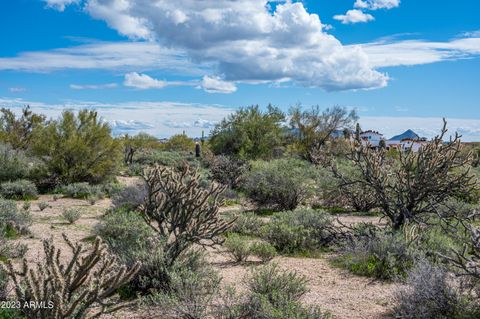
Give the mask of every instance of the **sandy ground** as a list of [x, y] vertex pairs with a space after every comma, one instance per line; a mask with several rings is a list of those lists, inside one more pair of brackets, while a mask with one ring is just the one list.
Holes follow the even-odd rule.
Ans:
[[[296, 271], [308, 278], [310, 291], [302, 298], [305, 304], [318, 306], [322, 309], [331, 312], [335, 318], [385, 318], [392, 307], [392, 294], [397, 285], [356, 276], [345, 271], [331, 266], [328, 260], [332, 255], [326, 254], [318, 258], [302, 258], [278, 257], [273, 260], [283, 269]], [[73, 241], [83, 240], [93, 235], [92, 230], [111, 203], [109, 199], [100, 200], [94, 205], [90, 205], [87, 201], [63, 198], [54, 201], [52, 195], [43, 195], [37, 200], [31, 202], [31, 211], [34, 221], [30, 229], [32, 235], [23, 237], [17, 240], [26, 244], [30, 247], [26, 257], [31, 263], [43, 257], [42, 239], [53, 237], [57, 247], [67, 248], [61, 236], [64, 232]], [[241, 265], [232, 264], [221, 250], [209, 252], [211, 262], [218, 270], [223, 278], [223, 284], [233, 285], [241, 291], [244, 287], [244, 279], [253, 263]], [[62, 216], [63, 210], [69, 207], [78, 207], [83, 213], [79, 221], [71, 225], [66, 223]], [[148, 318], [141, 309], [126, 309], [104, 318]], [[347, 216], [343, 215], [339, 217], [342, 222], [348, 224], [360, 222], [379, 222], [378, 217]], [[51, 206], [43, 211], [39, 210], [38, 203], [42, 201], [46, 201]], [[241, 210], [241, 207], [232, 207], [222, 208], [222, 211]], [[127, 184], [133, 183], [131, 179], [122, 177], [121, 182]]]

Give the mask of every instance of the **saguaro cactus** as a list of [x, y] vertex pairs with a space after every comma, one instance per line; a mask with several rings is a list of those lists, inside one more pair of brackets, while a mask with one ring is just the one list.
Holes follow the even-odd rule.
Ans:
[[117, 310], [127, 305], [126, 303], [110, 302], [106, 299], [114, 294], [122, 286], [130, 281], [139, 269], [140, 265], [136, 264], [130, 269], [117, 265], [116, 258], [107, 252], [107, 246], [98, 237], [90, 248], [86, 248], [80, 244], [74, 244], [63, 234], [64, 239], [71, 250], [71, 256], [67, 262], [62, 262], [62, 251], [54, 246], [51, 240], [44, 240], [44, 248], [45, 258], [34, 266], [29, 265], [24, 258], [22, 271], [17, 271], [9, 260], [6, 269], [8, 275], [12, 280], [15, 288], [16, 298], [22, 304], [21, 310], [28, 319], [40, 319], [95, 318], [104, 313], [109, 313]]

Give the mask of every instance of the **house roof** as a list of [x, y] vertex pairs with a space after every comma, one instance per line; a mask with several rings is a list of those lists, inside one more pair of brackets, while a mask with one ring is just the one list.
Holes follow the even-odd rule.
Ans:
[[410, 139], [417, 140], [420, 138], [419, 135], [418, 135], [410, 129], [399, 135], [397, 135], [389, 139], [389, 141], [400, 141], [406, 139]]

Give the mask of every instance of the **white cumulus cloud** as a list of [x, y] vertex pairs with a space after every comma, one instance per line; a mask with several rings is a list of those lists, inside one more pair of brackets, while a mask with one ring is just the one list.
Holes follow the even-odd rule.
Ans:
[[400, 0], [356, 0], [354, 7], [356, 8], [372, 10], [385, 9], [390, 9], [394, 8], [399, 7], [400, 3]]
[[205, 0], [201, 1], [183, 0], [172, 1], [168, 0], [86, 0], [85, 9], [92, 17], [106, 21], [110, 27], [131, 38], [154, 40], [166, 47], [184, 51], [192, 61], [200, 63], [211, 63], [215, 75], [228, 82], [272, 82], [288, 80], [305, 86], [318, 87], [328, 90], [342, 90], [383, 87], [387, 85], [387, 76], [371, 68], [368, 62], [368, 58], [360, 48], [345, 47], [334, 37], [327, 33], [318, 15], [309, 13], [301, 2], [281, 1], [272, 9], [267, 0]]
[[342, 22], [342, 24], [346, 24], [365, 23], [374, 20], [374, 18], [372, 15], [364, 13], [363, 11], [355, 9], [347, 10], [346, 14], [342, 15], [336, 15], [335, 14], [334, 19]]
[[136, 72], [133, 72], [125, 74], [124, 86], [131, 87], [139, 89], [150, 89], [155, 88], [157, 89], [166, 87], [169, 84], [165, 81], [163, 81], [155, 79], [145, 74], [140, 74]]
[[78, 3], [81, 0], [44, 0], [46, 3], [47, 7], [53, 8], [60, 11], [64, 11], [66, 6], [72, 4]]
[[206, 92], [211, 93], [222, 93], [226, 94], [236, 92], [237, 88], [234, 83], [228, 82], [222, 80], [218, 77], [213, 76], [213, 77], [208, 76], [204, 76], [201, 83], [201, 86]]

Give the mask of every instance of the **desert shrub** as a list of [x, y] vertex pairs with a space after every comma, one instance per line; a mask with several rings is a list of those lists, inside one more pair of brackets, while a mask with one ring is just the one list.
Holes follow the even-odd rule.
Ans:
[[273, 259], [277, 254], [277, 252], [274, 246], [267, 242], [261, 241], [256, 241], [250, 245], [250, 253], [255, 256], [261, 259], [262, 262], [267, 262]]
[[166, 151], [183, 152], [193, 152], [195, 149], [195, 144], [193, 140], [186, 135], [184, 134], [178, 134], [170, 137], [162, 146]]
[[36, 199], [38, 196], [38, 192], [36, 186], [31, 182], [27, 180], [19, 180], [12, 182], [5, 182], [0, 184], [0, 195], [5, 198], [9, 199], [20, 200], [25, 200]]
[[11, 241], [5, 240], [2, 241], [0, 238], [0, 244], [3, 246], [0, 246], [0, 257], [6, 258], [8, 259], [19, 258], [23, 258], [27, 251], [28, 251], [28, 247], [26, 244], [20, 243], [16, 243]]
[[234, 298], [238, 301], [228, 304], [224, 303], [217, 308], [218, 313], [214, 318], [280, 319], [318, 319], [329, 318], [329, 315], [315, 308], [307, 308], [301, 305], [300, 299], [308, 290], [306, 286], [306, 279], [294, 272], [282, 271], [274, 264], [259, 267], [251, 271], [247, 279], [248, 291], [245, 296]]
[[212, 175], [212, 179], [225, 185], [229, 186], [229, 188], [234, 189], [238, 187], [241, 183], [244, 175], [249, 169], [249, 165], [247, 161], [237, 158], [220, 155], [220, 156], [214, 156], [209, 164], [209, 169]]
[[[323, 168], [319, 167], [319, 176], [318, 180], [322, 195], [321, 196], [325, 206], [334, 208], [341, 207], [345, 209], [352, 209], [358, 212], [367, 212], [374, 208], [378, 207], [378, 203], [374, 192], [370, 186], [359, 183], [344, 183], [330, 172]], [[347, 162], [341, 161], [337, 161], [336, 163], [338, 171], [349, 180], [360, 180], [361, 174], [359, 170]]]
[[4, 268], [0, 267], [0, 301], [4, 301], [7, 300], [7, 291], [8, 277], [6, 273], [3, 269]]
[[249, 240], [244, 237], [238, 235], [234, 233], [228, 235], [223, 245], [227, 252], [232, 258], [236, 262], [242, 262], [246, 261], [250, 254], [251, 253]]
[[416, 264], [415, 267], [408, 271], [408, 275], [406, 279], [406, 286], [397, 290], [394, 297], [396, 304], [394, 311], [396, 317], [401, 318], [436, 319], [473, 318], [477, 316], [468, 316], [469, 308], [464, 299], [453, 285], [451, 277], [445, 268], [423, 261]]
[[193, 267], [182, 268], [176, 267], [170, 273], [170, 285], [168, 291], [156, 291], [146, 298], [146, 303], [150, 305], [152, 304], [159, 307], [162, 318], [181, 319], [186, 318], [199, 319], [209, 317], [212, 304], [220, 288], [220, 277], [216, 272], [206, 261], [203, 256], [195, 262], [198, 263]]
[[22, 205], [22, 209], [27, 211], [30, 210], [31, 206], [31, 203], [29, 201], [25, 201]]
[[35, 133], [35, 137], [32, 141], [31, 150], [33, 154], [43, 159], [52, 177], [57, 185], [63, 185], [80, 182], [101, 183], [113, 177], [117, 171], [121, 155], [120, 142], [112, 138], [110, 126], [100, 119], [95, 111], [82, 110], [75, 114], [71, 111], [64, 111], [58, 120], [51, 120], [42, 128]]
[[73, 224], [80, 219], [81, 215], [82, 215], [81, 211], [77, 208], [66, 208], [62, 213], [63, 218], [68, 222], [68, 223]]
[[145, 222], [139, 213], [125, 209], [117, 209], [106, 215], [98, 225], [94, 229], [96, 235], [100, 237], [108, 244], [110, 251], [117, 256], [120, 261], [128, 266], [132, 265], [139, 261], [141, 262], [141, 267], [137, 275], [129, 285], [129, 290], [146, 292], [150, 289], [160, 290], [165, 288], [168, 284], [162, 280], [168, 276], [164, 260], [163, 245], [163, 241], [157, 239], [154, 232]]
[[217, 124], [210, 134], [209, 143], [212, 151], [216, 154], [220, 154], [232, 156], [239, 156], [245, 159], [269, 159], [273, 157], [276, 149], [283, 146], [284, 142], [284, 132], [282, 127], [282, 123], [285, 119], [285, 114], [279, 109], [269, 105], [266, 111], [262, 112], [258, 106], [254, 106], [243, 108], [232, 114], [221, 122]]
[[419, 253], [411, 247], [407, 243], [400, 234], [392, 234], [384, 233], [377, 236], [360, 238], [349, 243], [342, 255], [335, 259], [335, 263], [340, 266], [345, 268], [358, 275], [373, 277], [386, 280], [397, 280], [403, 278], [407, 275], [407, 271], [414, 265], [415, 260], [419, 257]]
[[13, 201], [0, 199], [0, 226], [3, 226], [4, 232], [9, 232], [10, 230], [14, 230], [20, 232], [27, 232], [29, 227], [32, 222], [32, 218], [30, 212], [25, 210], [19, 210], [15, 202]]
[[314, 174], [308, 162], [295, 159], [279, 159], [268, 162], [262, 161], [253, 162], [251, 171], [246, 176], [242, 188], [247, 196], [259, 206], [264, 207], [273, 208], [279, 210], [288, 210], [294, 209], [313, 194], [314, 187], [313, 182]]
[[296, 211], [281, 212], [274, 215], [271, 221], [262, 228], [262, 234], [266, 240], [272, 244], [276, 249], [283, 253], [292, 253], [319, 249], [328, 246], [334, 238], [335, 234], [333, 227], [332, 219], [326, 212], [307, 209], [301, 209]]
[[0, 144], [0, 163], [3, 163], [0, 167], [0, 182], [17, 180], [27, 178], [29, 173], [29, 160], [25, 155], [23, 151], [15, 150], [9, 146], [4, 144]]
[[37, 204], [39, 209], [41, 210], [39, 211], [42, 211], [51, 206], [47, 203], [48, 202], [42, 201]]
[[128, 186], [124, 188], [117, 193], [113, 196], [112, 201], [113, 207], [118, 208], [124, 208], [132, 210], [135, 210], [142, 205], [147, 194], [146, 187], [144, 183], [139, 183], [139, 184]]
[[60, 192], [66, 196], [71, 198], [80, 199], [86, 199], [90, 197], [96, 196], [101, 199], [104, 195], [101, 186], [88, 184], [88, 183], [83, 182], [81, 183], [76, 183], [70, 184], [60, 188]]
[[241, 234], [245, 235], [254, 236], [258, 236], [262, 227], [266, 223], [253, 212], [243, 212], [235, 215], [235, 220], [232, 226], [231, 231]]

